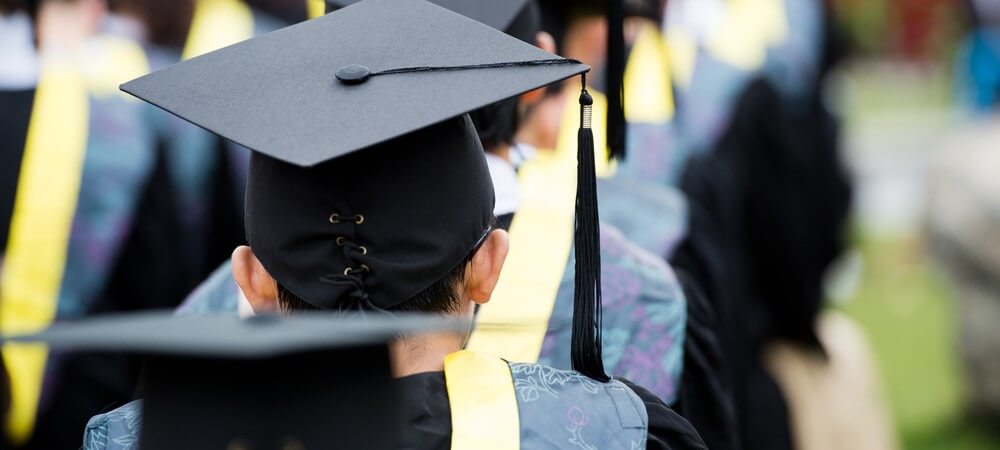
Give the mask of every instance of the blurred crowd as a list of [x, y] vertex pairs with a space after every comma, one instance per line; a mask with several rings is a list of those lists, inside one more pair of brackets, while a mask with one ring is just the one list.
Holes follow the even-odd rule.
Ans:
[[[598, 158], [602, 246], [636, 247], [663, 266], [683, 303], [673, 314], [672, 347], [659, 363], [677, 378], [668, 382], [631, 373], [689, 421], [712, 449], [895, 449], [900, 445], [866, 333], [851, 319], [828, 305], [825, 278], [848, 247], [853, 188], [843, 155], [843, 127], [831, 100], [831, 79], [853, 50], [866, 50], [841, 19], [865, 8], [859, 0], [628, 0], [621, 24], [610, 23], [601, 2], [539, 1], [543, 31], [532, 44], [593, 67], [596, 147], [611, 149], [611, 159]], [[225, 275], [232, 250], [245, 242], [244, 199], [250, 152], [242, 147], [119, 92], [118, 85], [140, 75], [323, 14], [326, 5], [317, 0], [0, 0], [0, 295], [0, 329], [4, 334], [33, 332], [55, 323], [111, 313], [170, 308], [195, 313], [208, 302], [199, 286]], [[956, 281], [964, 305], [962, 337], [978, 410], [1000, 418], [1000, 339], [993, 319], [1000, 319], [1000, 196], [997, 122], [989, 120], [1000, 104], [1000, 0], [967, 0], [968, 17], [954, 60], [955, 98], [964, 110], [987, 118], [974, 148], [960, 139], [935, 175], [930, 225], [936, 252]], [[59, 352], [35, 345], [3, 348], [5, 445], [11, 448], [77, 449], [89, 419], [137, 398], [142, 361], [128, 354]], [[522, 97], [506, 114], [514, 123], [480, 135], [487, 150], [518, 168], [507, 183], [532, 175], [519, 165], [545, 154], [563, 155], [576, 136], [576, 87], [566, 84]], [[902, 57], [920, 60], [939, 0], [889, 1]], [[519, 199], [499, 215], [532, 205], [532, 191], [524, 186]], [[616, 54], [607, 37], [619, 30], [624, 39], [624, 54]], [[499, 202], [505, 172], [493, 172]], [[606, 279], [615, 281], [618, 267], [605, 262]], [[602, 95], [620, 84], [622, 95]], [[503, 122], [505, 116], [472, 119]], [[605, 294], [609, 309], [617, 296]], [[247, 314], [246, 298], [237, 306]]]

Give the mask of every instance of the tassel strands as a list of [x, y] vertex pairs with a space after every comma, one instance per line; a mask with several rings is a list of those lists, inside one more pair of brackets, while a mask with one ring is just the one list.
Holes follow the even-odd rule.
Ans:
[[580, 119], [581, 124], [578, 134], [578, 154], [575, 234], [574, 242], [576, 258], [575, 269], [575, 289], [571, 356], [572, 368], [591, 378], [602, 382], [610, 379], [605, 371], [602, 356], [601, 317], [601, 274], [598, 205], [596, 185], [594, 138], [591, 127], [593, 99], [586, 89], [586, 76], [582, 75], [583, 86], [580, 97], [581, 114]]

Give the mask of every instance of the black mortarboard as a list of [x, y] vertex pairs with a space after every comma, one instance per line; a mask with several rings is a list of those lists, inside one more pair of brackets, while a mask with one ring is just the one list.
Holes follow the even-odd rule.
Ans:
[[[480, 23], [422, 0], [364, 0], [336, 12], [194, 58], [124, 84], [121, 89], [254, 151], [247, 185], [247, 238], [257, 258], [284, 289], [320, 309], [395, 309], [464, 263], [486, 234], [492, 217], [493, 192], [483, 151], [466, 112], [587, 71], [589, 67], [548, 53]], [[578, 230], [593, 251], [578, 252], [578, 267], [586, 273], [577, 279], [590, 287], [581, 290], [581, 323], [593, 324], [599, 312], [596, 199], [589, 113], [581, 131]], [[593, 331], [580, 339], [598, 347]], [[585, 90], [580, 102], [590, 102]]]
[[308, 314], [287, 318], [265, 316], [244, 320], [231, 316], [178, 316], [168, 313], [136, 313], [60, 323], [36, 335], [6, 339], [11, 341], [44, 343], [53, 347], [82, 351], [118, 352], [145, 356], [143, 418], [139, 446], [142, 450], [247, 448], [262, 449], [297, 448], [396, 448], [402, 420], [396, 416], [398, 403], [392, 381], [386, 344], [400, 336], [442, 330], [459, 330], [469, 325], [432, 317], [369, 315], [363, 318], [331, 314]]

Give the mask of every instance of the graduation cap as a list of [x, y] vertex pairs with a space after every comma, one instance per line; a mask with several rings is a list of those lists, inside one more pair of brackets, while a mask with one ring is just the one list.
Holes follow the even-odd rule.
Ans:
[[398, 403], [391, 376], [386, 343], [401, 336], [434, 331], [467, 329], [468, 324], [431, 317], [372, 315], [361, 318], [340, 314], [305, 314], [288, 318], [265, 315], [243, 321], [233, 316], [176, 316], [168, 312], [149, 312], [98, 317], [76, 322], [62, 322], [34, 335], [4, 338], [8, 341], [45, 343], [52, 347], [83, 351], [119, 352], [146, 356], [142, 426], [139, 445], [142, 450], [246, 448], [261, 449], [298, 448], [396, 448], [403, 420], [397, 416]]
[[[537, 5], [534, 0], [429, 0], [433, 3], [497, 29], [528, 43], [534, 43], [540, 24], [540, 14]], [[326, 0], [327, 13], [356, 3], [362, 0]]]
[[[247, 239], [257, 258], [284, 289], [316, 308], [330, 310], [394, 310], [465, 263], [490, 231], [494, 194], [484, 153], [467, 112], [576, 75], [584, 79], [589, 67], [548, 53], [480, 23], [423, 0], [364, 0], [326, 15], [194, 58], [126, 83], [121, 89], [252, 150], [246, 201]], [[578, 304], [581, 351], [579, 357], [581, 371], [593, 376], [605, 376], [599, 357], [599, 249], [593, 142], [590, 126], [590, 95], [582, 89], [577, 221]]]

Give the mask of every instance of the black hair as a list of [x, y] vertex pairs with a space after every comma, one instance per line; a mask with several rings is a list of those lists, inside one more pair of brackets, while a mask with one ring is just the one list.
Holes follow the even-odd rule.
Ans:
[[8, 14], [9, 13], [19, 11], [23, 11], [33, 18], [37, 17], [37, 13], [39, 0], [0, 0], [0, 13]]
[[[455, 268], [425, 289], [404, 302], [389, 310], [395, 312], [437, 313], [455, 313], [460, 309], [461, 293], [458, 288], [464, 280], [466, 267], [476, 253], [485, 241], [489, 233], [498, 228], [499, 222], [497, 218], [493, 217], [486, 231], [486, 235]], [[282, 312], [315, 311], [320, 309], [305, 301], [278, 283], [278, 306]]]
[[488, 151], [502, 145], [514, 145], [515, 136], [521, 121], [519, 110], [519, 97], [514, 97], [485, 106], [469, 113], [484, 148]]

